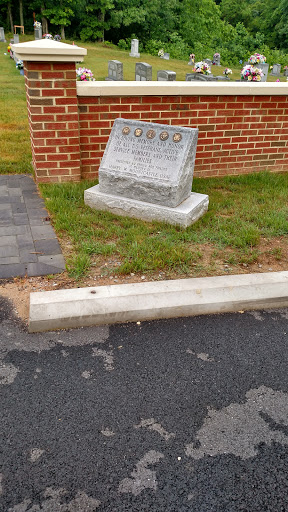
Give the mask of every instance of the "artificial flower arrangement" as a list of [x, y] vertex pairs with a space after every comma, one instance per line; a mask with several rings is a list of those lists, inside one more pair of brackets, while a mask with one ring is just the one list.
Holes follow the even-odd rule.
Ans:
[[213, 58], [216, 57], [216, 58], [221, 56], [220, 55], [219, 53], [215, 53], [213, 57]]
[[93, 79], [93, 74], [91, 70], [86, 68], [80, 68], [76, 69], [76, 80], [79, 81], [95, 81], [94, 77]]
[[59, 41], [57, 42], [61, 41], [61, 36], [57, 34], [54, 36], [54, 41]]
[[264, 75], [261, 69], [258, 68], [251, 65], [246, 65], [241, 71], [241, 80], [250, 81], [255, 81], [259, 82]]
[[232, 70], [229, 68], [225, 68], [224, 72], [223, 70], [223, 75], [227, 76], [226, 77], [230, 74], [232, 74]]
[[251, 55], [248, 60], [249, 64], [253, 64], [251, 65], [258, 64], [262, 64], [266, 63], [266, 58], [265, 56], [258, 53], [254, 53], [256, 54]]
[[18, 60], [16, 63], [16, 69], [20, 69], [19, 70], [23, 69], [24, 65], [23, 66], [23, 62], [22, 60]]
[[158, 51], [158, 56], [160, 57], [164, 57], [164, 49], [163, 48]]
[[34, 24], [34, 28], [41, 28], [42, 24], [41, 26], [41, 22], [35, 21]]
[[210, 74], [211, 72], [210, 66], [205, 62], [201, 61], [196, 63], [193, 69], [193, 72], [200, 73], [206, 75]]
[[53, 36], [51, 34], [47, 33], [48, 34], [44, 34], [43, 37], [45, 39], [47, 39], [52, 40], [53, 38]]
[[284, 70], [288, 70], [288, 66], [286, 64], [284, 67]]
[[12, 46], [8, 45], [7, 50], [8, 53], [10, 53], [11, 47]]

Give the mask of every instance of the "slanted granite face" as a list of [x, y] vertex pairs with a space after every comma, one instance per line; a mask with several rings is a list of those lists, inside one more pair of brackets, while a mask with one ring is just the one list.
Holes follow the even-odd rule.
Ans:
[[108, 63], [108, 78], [107, 76], [106, 80], [120, 81], [123, 81], [123, 63], [117, 60], [109, 60]]
[[4, 29], [3, 27], [0, 27], [0, 42], [6, 42], [5, 36]]
[[176, 79], [176, 72], [164, 70], [159, 70], [161, 71], [157, 71], [157, 81], [175, 81]]
[[115, 120], [99, 170], [99, 188], [100, 192], [170, 207], [176, 207], [190, 196], [191, 192], [198, 134], [198, 129], [188, 128], [150, 123], [119, 118]]
[[137, 39], [132, 39], [131, 42], [131, 51], [129, 55], [129, 56], [134, 57], [140, 58], [139, 47], [139, 40]]
[[214, 76], [213, 74], [207, 75], [206, 75], [199, 73], [193, 72], [195, 73], [188, 73], [186, 74], [185, 81], [192, 81], [196, 80], [201, 81], [214, 81], [218, 80]]
[[138, 81], [152, 81], [152, 66], [146, 63], [142, 62], [138, 63], [136, 63], [135, 68], [135, 80]]

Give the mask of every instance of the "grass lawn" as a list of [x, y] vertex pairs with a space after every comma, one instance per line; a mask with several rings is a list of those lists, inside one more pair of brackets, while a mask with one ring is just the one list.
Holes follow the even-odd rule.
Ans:
[[166, 277], [196, 276], [246, 272], [254, 266], [254, 271], [287, 268], [288, 258], [287, 244], [288, 224], [288, 174], [278, 174], [260, 173], [236, 177], [201, 179], [195, 179], [193, 183], [193, 191], [209, 194], [210, 204], [208, 213], [192, 226], [186, 229], [157, 222], [145, 222], [94, 210], [85, 205], [83, 199], [84, 190], [93, 184], [84, 181], [79, 184], [45, 185], [40, 186], [55, 227], [60, 238], [67, 262], [67, 269], [70, 276], [77, 279], [87, 275], [100, 280], [136, 274], [147, 274], [150, 279]]
[[[108, 282], [128, 282], [124, 279], [140, 280], [141, 276], [153, 279], [211, 275], [254, 271], [283, 270], [288, 268], [287, 240], [288, 228], [288, 174], [275, 174], [262, 173], [245, 176], [204, 179], [194, 179], [192, 190], [208, 194], [210, 199], [209, 212], [194, 225], [187, 229], [173, 227], [160, 223], [149, 223], [95, 211], [84, 205], [83, 192], [95, 183], [84, 181], [78, 184], [44, 185], [40, 187], [55, 228], [60, 239], [66, 260], [69, 279], [87, 279], [96, 280], [101, 284]], [[0, 174], [32, 173], [30, 144], [28, 127], [24, 81], [9, 56], [5, 54], [8, 44], [0, 43], [1, 84], [0, 93]], [[133, 80], [136, 59], [130, 58], [127, 52], [91, 43], [83, 45], [88, 48], [88, 55], [83, 64], [92, 70], [96, 79], [103, 80], [107, 75], [109, 59], [116, 59], [124, 62], [124, 79]], [[156, 79], [157, 70], [167, 68], [176, 71], [178, 80], [182, 80], [191, 69], [186, 62], [173, 60], [165, 61], [157, 57], [141, 54], [141, 60], [153, 65], [153, 79]], [[232, 79], [238, 79], [240, 69], [233, 69]], [[33, 37], [21, 36], [20, 42]], [[219, 67], [216, 74], [221, 74], [224, 67]], [[275, 81], [276, 77], [269, 77], [269, 81]]]

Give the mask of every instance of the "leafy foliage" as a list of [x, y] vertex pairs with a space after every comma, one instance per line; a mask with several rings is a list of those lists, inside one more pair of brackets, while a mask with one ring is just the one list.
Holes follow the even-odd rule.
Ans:
[[215, 52], [220, 52], [223, 65], [238, 65], [240, 61], [244, 62], [255, 51], [266, 55], [268, 64], [277, 62], [288, 65], [286, 53], [288, 49], [288, 0], [165, 0], [78, 0], [0, 0], [0, 24], [7, 30], [24, 15], [25, 32], [33, 31], [33, 12], [37, 13], [35, 18], [42, 23], [45, 32], [61, 32], [62, 37], [66, 35], [72, 39], [80, 38], [84, 41], [105, 40], [117, 45], [122, 49], [129, 50], [131, 38], [138, 38], [140, 42], [140, 51], [145, 51], [156, 56], [161, 47], [173, 58], [188, 59], [190, 53], [194, 53], [198, 61], [204, 58], [211, 58]]

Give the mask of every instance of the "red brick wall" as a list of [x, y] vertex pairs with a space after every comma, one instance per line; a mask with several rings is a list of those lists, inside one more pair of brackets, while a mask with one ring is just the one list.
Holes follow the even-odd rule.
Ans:
[[79, 131], [76, 82], [75, 63], [37, 62], [24, 62], [24, 68], [29, 125], [32, 150], [32, 156], [36, 179], [40, 182], [77, 181], [81, 180], [80, 162]]
[[78, 96], [81, 162], [82, 178], [96, 178], [102, 156], [115, 118], [119, 117], [199, 128], [199, 133], [194, 176], [213, 176], [248, 173], [267, 169], [271, 171], [288, 171], [287, 155], [288, 151], [288, 96], [190, 96], [181, 96], [86, 97]]

